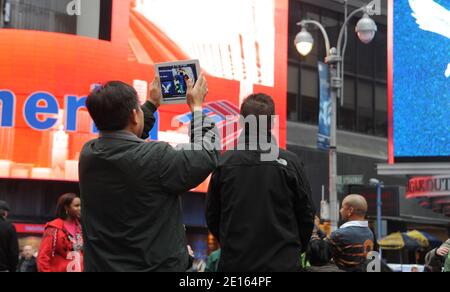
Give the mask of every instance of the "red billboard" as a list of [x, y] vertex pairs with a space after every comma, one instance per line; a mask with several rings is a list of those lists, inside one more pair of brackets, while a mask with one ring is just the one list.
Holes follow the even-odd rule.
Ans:
[[[113, 0], [111, 41], [107, 41], [59, 33], [11, 29], [0, 29], [0, 177], [15, 178], [78, 181], [78, 157], [84, 143], [98, 135], [84, 105], [86, 97], [94, 85], [112, 80], [121, 80], [135, 86], [143, 102], [146, 98], [148, 86], [154, 77], [154, 63], [198, 58], [209, 82], [209, 93], [206, 108], [215, 115], [236, 114], [243, 98], [251, 92], [264, 92], [274, 97], [279, 117], [278, 133], [280, 146], [285, 147], [286, 133], [286, 113], [288, 0], [195, 0], [191, 1], [175, 0]], [[187, 105], [165, 105], [159, 109], [157, 127], [153, 133], [152, 138], [176, 144], [187, 140], [186, 126], [173, 127], [173, 120], [179, 120], [182, 126], [183, 115], [189, 111]], [[222, 142], [229, 143], [236, 139], [237, 134], [222, 138]], [[183, 16], [174, 23], [173, 17], [178, 13]], [[170, 13], [166, 12], [169, 5]]]

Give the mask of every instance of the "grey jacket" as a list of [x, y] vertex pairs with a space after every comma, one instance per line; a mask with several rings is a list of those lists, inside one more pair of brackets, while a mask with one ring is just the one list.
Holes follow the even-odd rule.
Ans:
[[[146, 142], [128, 132], [103, 132], [98, 139], [89, 142], [84, 146], [80, 158], [79, 172], [82, 207], [82, 221], [85, 244], [84, 257], [85, 272], [108, 271], [116, 272], [125, 271], [147, 272], [152, 271], [167, 271], [184, 272], [188, 265], [187, 244], [183, 222], [180, 196], [195, 187], [207, 178], [217, 165], [218, 159], [218, 137], [214, 124], [199, 112], [195, 112], [191, 134], [191, 144], [176, 149], [166, 143], [158, 142]], [[157, 110], [153, 107], [147, 106], [144, 110], [146, 125], [146, 131], [153, 126], [154, 118], [147, 116]]]

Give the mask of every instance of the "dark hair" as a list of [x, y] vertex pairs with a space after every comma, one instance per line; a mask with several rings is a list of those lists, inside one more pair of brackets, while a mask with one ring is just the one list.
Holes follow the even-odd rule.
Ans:
[[323, 266], [327, 264], [331, 261], [332, 257], [332, 252], [331, 248], [329, 244], [326, 240], [313, 240], [309, 243], [306, 254], [306, 258], [312, 266]]
[[76, 194], [72, 193], [68, 193], [61, 196], [60, 196], [57, 202], [56, 213], [57, 218], [64, 220], [68, 218], [67, 210], [73, 202], [78, 197]]
[[272, 97], [262, 93], [257, 94], [253, 94], [247, 97], [242, 104], [241, 109], [241, 115], [245, 118], [250, 115], [261, 116], [275, 116], [275, 105]]
[[5, 216], [7, 212], [6, 210], [0, 209], [0, 219], [3, 219]]
[[[253, 94], [247, 97], [244, 101], [241, 106], [240, 114], [244, 119], [250, 116], [255, 116], [257, 120], [258, 131], [260, 130], [259, 117], [267, 117], [267, 129], [266, 127], [267, 132], [270, 132], [272, 128], [272, 118], [275, 114], [275, 104], [271, 96], [261, 93]], [[248, 132], [248, 125], [245, 125], [246, 134]]]
[[139, 104], [137, 92], [132, 86], [120, 81], [111, 81], [100, 87], [93, 90], [86, 100], [86, 106], [90, 115], [94, 121], [97, 128], [102, 131], [117, 131], [125, 129], [129, 123], [133, 109], [139, 109]]

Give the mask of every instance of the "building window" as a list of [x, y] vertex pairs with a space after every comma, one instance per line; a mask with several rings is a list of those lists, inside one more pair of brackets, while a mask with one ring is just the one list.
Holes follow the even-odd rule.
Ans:
[[69, 15], [67, 11], [68, 5], [72, 4], [72, 0], [0, 0], [0, 28], [6, 28], [32, 30], [54, 32], [78, 35], [106, 40], [111, 40], [111, 34], [112, 0], [81, 0], [80, 4], [80, 15]]
[[345, 84], [344, 89], [345, 87], [344, 98], [344, 103], [342, 107], [339, 104], [338, 111], [338, 125], [339, 129], [355, 131], [356, 121], [355, 92], [356, 92], [355, 87], [355, 79], [350, 77], [345, 79]]
[[299, 80], [300, 82], [299, 70], [298, 66], [293, 65], [289, 65], [288, 68], [288, 91], [287, 98], [288, 96], [287, 105], [288, 115], [288, 119], [294, 121], [298, 120], [298, 111], [299, 105], [298, 101], [299, 101], [298, 95], [299, 89]]
[[[353, 29], [359, 19], [355, 18], [350, 21], [348, 30], [347, 47], [345, 57], [345, 99], [342, 107], [339, 100], [338, 111], [338, 129], [385, 137], [387, 136], [387, 51], [387, 26], [378, 23], [378, 32], [373, 42], [367, 45], [362, 44], [358, 39]], [[289, 27], [289, 63], [288, 78], [289, 82], [288, 103], [288, 119], [294, 121], [317, 124], [319, 111], [319, 92], [317, 66], [317, 61], [323, 61], [325, 54], [324, 41], [321, 33], [316, 27], [308, 28], [315, 40], [314, 48], [308, 56], [304, 57], [297, 52], [294, 45], [295, 36], [301, 29], [295, 24], [302, 19], [313, 19], [322, 23], [325, 27], [330, 38], [331, 45], [335, 45], [344, 19], [344, 15], [326, 8], [304, 3], [298, 0], [290, 0]]]
[[358, 91], [357, 105], [358, 103], [357, 112], [357, 131], [361, 133], [368, 134], [373, 134], [373, 125], [374, 121], [373, 112], [373, 87], [371, 83], [364, 81], [359, 81], [357, 89]]
[[375, 135], [387, 137], [387, 131], [388, 127], [387, 122], [387, 89], [385, 84], [377, 84], [375, 91]]

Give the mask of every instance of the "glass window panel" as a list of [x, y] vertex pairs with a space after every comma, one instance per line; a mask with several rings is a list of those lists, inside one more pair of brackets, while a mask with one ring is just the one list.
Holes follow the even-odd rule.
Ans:
[[353, 78], [349, 77], [345, 77], [344, 84], [345, 84], [344, 89], [344, 106], [345, 108], [354, 109], [355, 105], [355, 82]]
[[376, 42], [376, 77], [380, 79], [385, 80], [387, 79], [387, 35], [386, 26], [379, 25], [379, 32], [378, 32], [375, 40]]
[[317, 98], [305, 96], [302, 96], [302, 104], [301, 108], [302, 116], [302, 122], [318, 125], [319, 104], [319, 100]]
[[365, 75], [363, 76], [371, 77], [373, 76], [374, 68], [373, 69], [374, 61], [373, 48], [374, 44], [373, 43], [369, 44], [364, 44], [359, 41], [358, 40], [357, 46], [358, 54], [357, 58], [358, 66], [358, 74]]
[[344, 83], [345, 81], [344, 102], [344, 106], [341, 108], [339, 100], [339, 108], [338, 121], [339, 121], [338, 125], [339, 129], [348, 130], [350, 131], [355, 130], [356, 123], [355, 118], [355, 80], [350, 77], [346, 77]]
[[357, 130], [362, 133], [369, 134], [373, 134], [373, 98], [372, 87], [371, 83], [363, 81], [359, 81], [358, 86], [358, 126]]
[[318, 99], [318, 72], [313, 70], [307, 69], [302, 68], [301, 73], [301, 94], [305, 96], [307, 96]]
[[302, 19], [300, 2], [298, 1], [292, 0], [290, 1], [289, 2], [289, 19], [288, 34], [289, 32], [288, 41], [288, 55], [290, 59], [294, 59], [297, 60], [300, 58], [300, 54], [298, 53], [294, 44], [295, 39], [296, 35], [300, 32], [301, 28], [295, 24], [298, 22]]
[[388, 122], [387, 119], [387, 90], [386, 85], [377, 85], [376, 88], [376, 98], [375, 105], [376, 103], [375, 120], [375, 135], [385, 137], [387, 137]]
[[288, 92], [297, 94], [299, 91], [299, 87], [298, 89], [299, 83], [299, 70], [298, 66], [290, 65], [288, 67]]
[[376, 110], [385, 111], [387, 111], [387, 98], [388, 100], [387, 91], [387, 85], [377, 85], [375, 89], [376, 91], [375, 95], [376, 95], [375, 103], [376, 107]]
[[338, 13], [327, 10], [322, 10], [321, 14], [322, 12], [321, 22], [326, 30], [328, 34], [331, 44], [331, 46], [333, 46], [337, 43], [340, 26], [339, 23]]
[[298, 114], [297, 110], [298, 106], [298, 95], [295, 93], [288, 93], [287, 98], [288, 98], [287, 103], [287, 112], [288, 120], [293, 121], [297, 121], [298, 119]]

